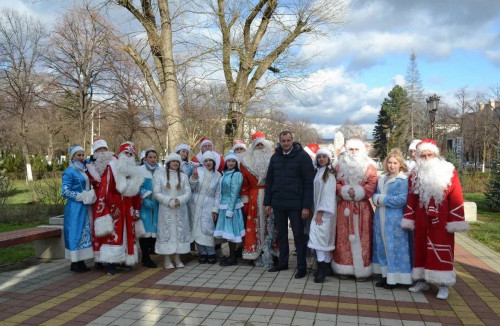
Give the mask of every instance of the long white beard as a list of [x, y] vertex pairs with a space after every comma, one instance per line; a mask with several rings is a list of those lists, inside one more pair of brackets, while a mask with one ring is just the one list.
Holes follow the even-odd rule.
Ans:
[[421, 160], [417, 162], [412, 179], [412, 191], [419, 195], [420, 203], [426, 207], [429, 205], [431, 198], [434, 198], [436, 204], [438, 207], [444, 198], [445, 190], [450, 186], [452, 177], [453, 176], [454, 166], [450, 163], [440, 159], [441, 158], [435, 158], [427, 161]]
[[342, 155], [337, 163], [338, 167], [338, 174], [337, 178], [344, 181], [347, 184], [358, 185], [365, 181], [366, 181], [366, 171], [369, 165], [375, 166], [375, 163], [367, 155], [363, 153], [358, 153], [354, 154], [347, 152]]
[[[100, 181], [100, 178], [104, 172], [106, 168], [111, 161], [115, 159], [114, 154], [113, 152], [97, 152], [93, 154], [95, 160], [93, 163], [88, 165], [89, 171], [94, 178], [98, 181]], [[95, 176], [94, 173], [94, 169], [95, 171]]]
[[144, 177], [140, 170], [140, 167], [136, 166], [135, 158], [120, 154], [115, 167], [115, 181], [117, 189], [122, 195], [127, 196], [132, 196], [136, 195], [139, 191], [142, 184], [144, 180]]
[[266, 148], [258, 150], [252, 149], [247, 150], [244, 155], [242, 161], [244, 166], [246, 167], [254, 174], [259, 178], [259, 183], [264, 182], [266, 177], [269, 164], [273, 152]]

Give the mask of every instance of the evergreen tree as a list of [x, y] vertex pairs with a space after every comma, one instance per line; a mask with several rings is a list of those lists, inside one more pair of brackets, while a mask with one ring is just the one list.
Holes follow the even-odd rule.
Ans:
[[404, 123], [400, 126], [401, 114], [405, 114], [408, 103], [407, 93], [401, 86], [397, 85], [388, 93], [388, 98], [385, 98], [380, 110], [373, 133], [374, 139], [374, 147], [376, 156], [384, 159], [390, 149], [396, 147], [401, 148], [406, 147], [405, 138], [401, 136], [402, 132], [401, 129], [405, 128]]
[[491, 176], [487, 192], [485, 193], [488, 205], [493, 209], [500, 212], [500, 147], [497, 147], [497, 152], [496, 159], [491, 163], [493, 163], [491, 171]]
[[407, 124], [403, 134], [401, 136], [405, 138], [407, 144], [409, 144], [413, 139], [418, 138], [422, 139], [427, 133], [426, 129], [428, 125], [427, 121], [428, 121], [422, 83], [416, 60], [416, 55], [413, 49], [410, 57], [410, 61], [407, 68], [405, 88], [408, 94], [409, 104], [405, 110], [407, 111], [404, 115], [404, 123]]

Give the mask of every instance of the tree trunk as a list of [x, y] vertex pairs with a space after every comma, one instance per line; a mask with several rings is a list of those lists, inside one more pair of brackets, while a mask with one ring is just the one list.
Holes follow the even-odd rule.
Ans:
[[30, 159], [29, 155], [27, 138], [26, 131], [26, 125], [25, 118], [21, 116], [21, 129], [22, 147], [22, 151], [25, 162], [26, 168], [26, 180], [29, 181], [33, 181], [32, 168], [31, 169]]
[[51, 166], [52, 166], [54, 153], [53, 139], [53, 135], [50, 131], [48, 134], [48, 146], [47, 150], [48, 160], [48, 165]]

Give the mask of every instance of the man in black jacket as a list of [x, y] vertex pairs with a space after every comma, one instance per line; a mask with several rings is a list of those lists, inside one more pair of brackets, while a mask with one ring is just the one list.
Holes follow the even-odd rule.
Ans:
[[264, 203], [268, 217], [273, 209], [275, 221], [275, 226], [278, 233], [279, 249], [279, 265], [270, 269], [269, 272], [276, 272], [288, 269], [289, 248], [288, 243], [288, 217], [291, 223], [297, 255], [297, 272], [294, 278], [303, 278], [306, 274], [306, 257], [307, 239], [304, 233], [305, 220], [309, 217], [309, 211], [313, 203], [313, 190], [314, 168], [311, 159], [299, 143], [293, 141], [293, 137], [290, 131], [282, 131], [280, 135], [280, 142], [275, 153], [271, 158], [266, 178], [266, 185]]

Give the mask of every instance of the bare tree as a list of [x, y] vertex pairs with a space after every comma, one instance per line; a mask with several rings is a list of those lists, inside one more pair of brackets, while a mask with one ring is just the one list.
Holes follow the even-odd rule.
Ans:
[[347, 6], [345, 1], [318, 0], [296, 1], [262, 0], [257, 1], [235, 0], [207, 0], [210, 7], [217, 21], [221, 34], [220, 46], [222, 50], [221, 59], [225, 82], [229, 93], [229, 105], [225, 131], [225, 145], [230, 146], [231, 141], [236, 137], [241, 137], [243, 133], [242, 119], [245, 115], [249, 102], [262, 85], [258, 85], [270, 71], [274, 78], [280, 78], [280, 72], [290, 66], [292, 55], [291, 47], [297, 44], [300, 36], [308, 34], [320, 34], [324, 27], [342, 23]]
[[1, 85], [0, 90], [4, 101], [3, 106], [10, 116], [16, 119], [19, 126], [19, 134], [21, 141], [21, 146], [26, 166], [27, 180], [33, 181], [30, 161], [28, 141], [28, 123], [29, 116], [36, 106], [36, 95], [37, 87], [40, 83], [40, 79], [37, 73], [37, 67], [42, 63], [43, 43], [46, 33], [40, 21], [11, 9], [4, 8], [0, 10], [0, 81]]
[[[69, 97], [74, 97], [78, 104], [75, 114], [78, 118], [79, 123], [78, 130], [78, 141], [84, 148], [88, 148], [94, 137], [89, 127], [93, 120], [93, 115], [99, 105], [102, 105], [106, 98], [102, 88], [106, 74], [110, 69], [114, 50], [111, 44], [111, 35], [108, 28], [103, 26], [102, 21], [97, 12], [80, 9], [72, 9], [65, 13], [56, 25], [51, 37], [49, 51], [47, 51], [46, 60], [54, 78], [53, 83], [59, 92]], [[66, 110], [72, 111], [76, 108], [70, 105]], [[101, 23], [97, 23], [98, 19]]]
[[345, 139], [347, 140], [354, 137], [361, 138], [359, 139], [365, 140], [366, 138], [366, 131], [360, 126], [358, 124], [347, 119], [342, 126], [336, 129], [335, 132], [339, 132], [339, 130], [343, 134]]

